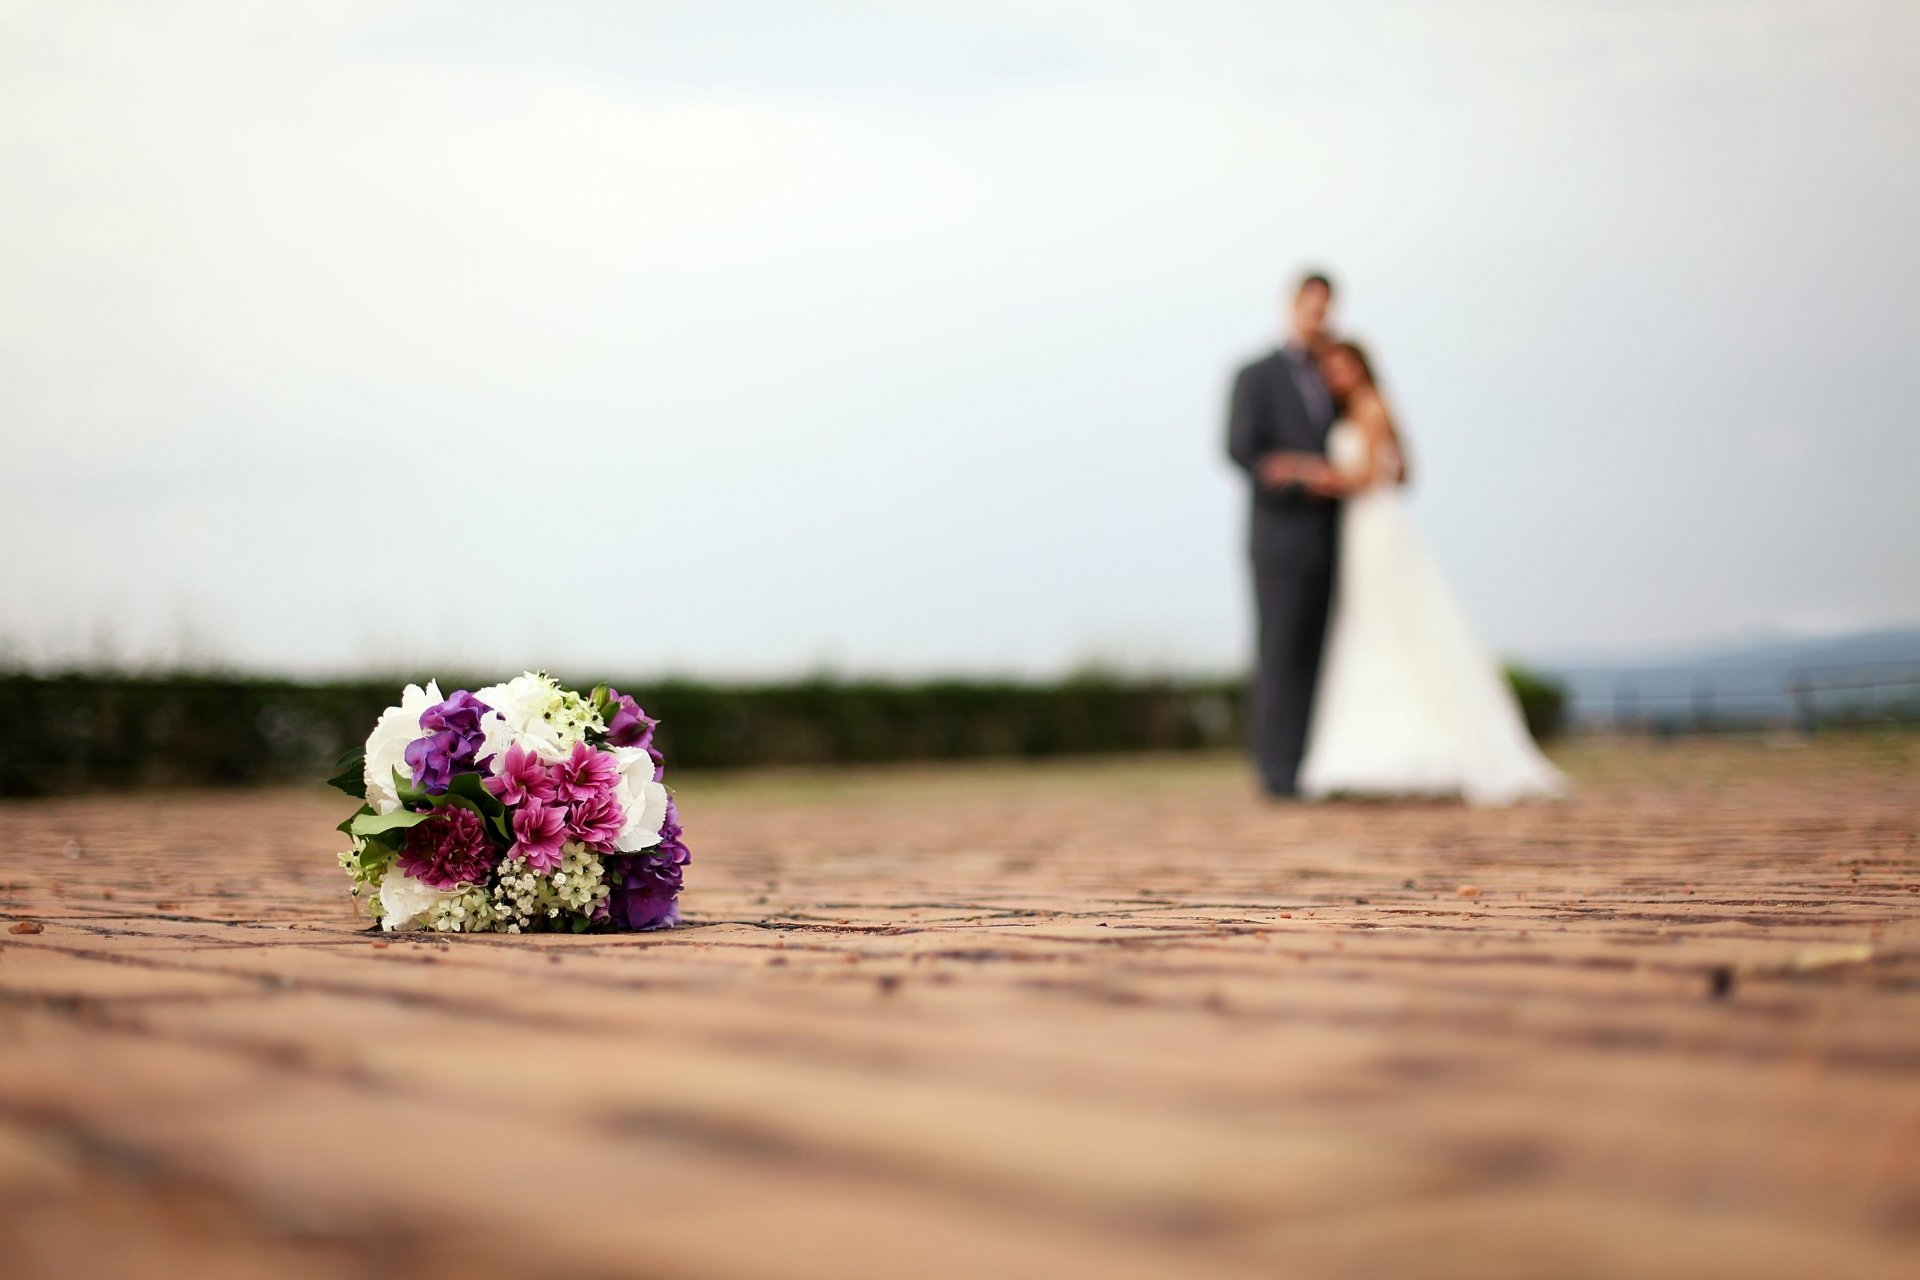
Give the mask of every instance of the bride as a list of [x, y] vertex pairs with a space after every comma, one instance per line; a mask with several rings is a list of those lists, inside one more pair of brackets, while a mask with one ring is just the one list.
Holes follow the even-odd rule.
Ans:
[[1301, 791], [1310, 796], [1459, 795], [1470, 803], [1495, 805], [1564, 792], [1564, 779], [1536, 748], [1524, 725], [1515, 697], [1491, 656], [1483, 649], [1410, 519], [1398, 490], [1406, 475], [1400, 440], [1362, 349], [1341, 341], [1319, 355], [1322, 378], [1342, 414], [1328, 436], [1326, 456], [1292, 455], [1298, 479], [1326, 496], [1343, 498], [1334, 603], [1301, 775]]

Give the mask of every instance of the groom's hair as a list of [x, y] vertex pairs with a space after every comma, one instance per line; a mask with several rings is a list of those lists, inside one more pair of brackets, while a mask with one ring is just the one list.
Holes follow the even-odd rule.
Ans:
[[1330, 298], [1334, 293], [1334, 287], [1332, 281], [1326, 274], [1316, 271], [1304, 275], [1300, 280], [1295, 290], [1296, 297], [1310, 288], [1316, 286], [1325, 290]]

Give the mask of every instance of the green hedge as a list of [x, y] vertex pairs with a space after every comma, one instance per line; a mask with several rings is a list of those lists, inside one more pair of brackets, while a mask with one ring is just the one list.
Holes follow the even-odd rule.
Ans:
[[[1237, 682], [1157, 680], [1088, 676], [1050, 684], [954, 680], [917, 683], [818, 679], [791, 683], [725, 686], [687, 680], [616, 681], [662, 721], [661, 742], [676, 769], [1044, 756], [1227, 748], [1239, 742], [1242, 696]], [[340, 753], [361, 743], [381, 710], [396, 700], [402, 678], [313, 683], [222, 675], [22, 674], [0, 674], [0, 795], [23, 796], [107, 788], [259, 784], [322, 777]], [[1541, 681], [1518, 684], [1530, 727], [1542, 735], [1558, 727], [1559, 691]], [[498, 677], [442, 681], [442, 689], [481, 687]]]
[[1511, 666], [1507, 670], [1507, 676], [1519, 702], [1528, 730], [1537, 741], [1546, 742], [1558, 736], [1564, 728], [1566, 711], [1566, 695], [1563, 687], [1542, 674]]
[[[616, 682], [662, 720], [660, 742], [676, 768], [721, 768], [773, 764], [823, 764], [1195, 749], [1229, 745], [1237, 735], [1238, 691], [1230, 682], [1125, 681], [1089, 677], [1055, 684], [953, 681], [907, 683], [815, 680], [729, 687], [685, 680]], [[395, 701], [403, 679], [317, 683], [223, 676], [28, 675], [0, 675], [0, 795], [33, 795], [108, 787], [252, 784], [321, 776], [340, 753], [362, 742], [381, 710]], [[443, 689], [480, 687], [498, 677], [442, 682]]]

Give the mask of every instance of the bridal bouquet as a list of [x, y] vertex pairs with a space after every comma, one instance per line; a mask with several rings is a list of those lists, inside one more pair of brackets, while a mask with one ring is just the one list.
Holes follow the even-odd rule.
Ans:
[[436, 683], [407, 686], [400, 703], [382, 713], [363, 750], [345, 758], [331, 784], [366, 803], [340, 827], [354, 846], [339, 859], [352, 878], [352, 890], [387, 931], [623, 931], [670, 927], [679, 923], [677, 900], [689, 855], [653, 736], [656, 725], [631, 698], [603, 685], [585, 697], [531, 671], [503, 684], [442, 697]]

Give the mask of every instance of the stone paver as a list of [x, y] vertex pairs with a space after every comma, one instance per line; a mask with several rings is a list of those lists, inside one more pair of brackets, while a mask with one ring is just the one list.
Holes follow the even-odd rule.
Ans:
[[41, 932], [0, 932], [0, 1275], [47, 1276], [635, 1275], [709, 1277], [1900, 1276], [1920, 1271], [1920, 743], [1893, 736], [1816, 743], [1581, 744], [1563, 753], [1580, 793], [1566, 804], [1482, 813], [1448, 805], [1258, 805], [1236, 762], [1197, 758], [692, 779], [681, 792], [695, 854], [684, 930], [640, 937], [381, 939], [352, 917], [333, 858], [341, 797], [317, 791], [78, 798], [0, 806], [0, 927], [31, 920]]

